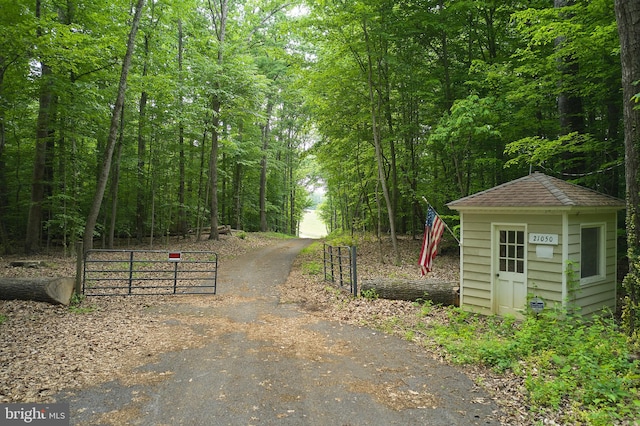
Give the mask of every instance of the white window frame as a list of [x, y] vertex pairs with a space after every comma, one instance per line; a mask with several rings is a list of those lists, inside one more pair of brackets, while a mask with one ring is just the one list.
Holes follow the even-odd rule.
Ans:
[[[600, 282], [606, 279], [606, 222], [599, 222], [597, 223], [586, 223], [580, 225], [580, 284], [585, 285]], [[598, 230], [599, 243], [598, 252], [598, 274], [582, 278], [582, 253], [584, 246], [582, 239], [582, 231], [586, 228], [597, 228]]]

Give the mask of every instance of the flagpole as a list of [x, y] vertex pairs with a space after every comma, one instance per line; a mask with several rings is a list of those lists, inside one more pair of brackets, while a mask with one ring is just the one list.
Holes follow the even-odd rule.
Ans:
[[422, 196], [422, 198], [427, 205], [432, 208], [434, 212], [440, 219], [444, 225], [445, 227], [451, 234], [458, 243], [458, 245], [462, 245], [460, 241], [454, 233], [449, 227], [446, 223], [432, 206], [424, 196]]

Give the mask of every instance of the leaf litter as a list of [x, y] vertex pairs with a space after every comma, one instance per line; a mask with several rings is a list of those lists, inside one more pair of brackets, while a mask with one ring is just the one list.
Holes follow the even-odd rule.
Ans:
[[[238, 329], [239, 324], [211, 314], [217, 308], [246, 302], [245, 298], [237, 296], [184, 296], [93, 297], [82, 300], [77, 309], [28, 301], [0, 301], [0, 313], [5, 319], [0, 325], [0, 403], [23, 402], [54, 402], [54, 395], [63, 390], [78, 390], [113, 380], [126, 384], [159, 382], [171, 376], [172, 372], [138, 372], [135, 368], [156, 361], [160, 354], [203, 346], [215, 337]], [[280, 289], [280, 303], [296, 303], [311, 315], [288, 318], [264, 316], [259, 319], [260, 327], [243, 329], [251, 339], [269, 339], [280, 355], [320, 360], [327, 354], [348, 352], [348, 342], [328, 342], [308, 330], [301, 332], [302, 326], [321, 318], [380, 329], [402, 335], [407, 324], [419, 321], [447, 321], [443, 311], [435, 309], [426, 317], [418, 318], [418, 307], [412, 302], [377, 299], [353, 298], [331, 287], [318, 276], [303, 273], [302, 264], [311, 259], [301, 254], [295, 262], [288, 280]], [[419, 241], [406, 238], [399, 241], [403, 264], [393, 265], [389, 242], [364, 241], [358, 245], [358, 278], [392, 277], [419, 278], [416, 262]], [[504, 412], [502, 421], [506, 424], [526, 425], [535, 423], [524, 403], [522, 383], [515, 377], [495, 374], [481, 366], [459, 367], [493, 396]], [[220, 241], [173, 241], [171, 250], [209, 250], [217, 252], [221, 262], [270, 243], [270, 237], [250, 233], [244, 238], [222, 235]], [[427, 392], [399, 390], [399, 384], [354, 382], [350, 387], [370, 394], [393, 409], [437, 406], [437, 400]], [[0, 257], [0, 276], [17, 277], [40, 276], [75, 276], [75, 259], [58, 255], [38, 256], [47, 265], [41, 268], [16, 268], [8, 265], [16, 256]], [[430, 278], [448, 281], [458, 280], [459, 262], [456, 249], [439, 254]], [[417, 334], [413, 341], [423, 347], [433, 358], [446, 363], [446, 353]], [[110, 414], [112, 422], [130, 416], [124, 412]], [[547, 419], [544, 424], [554, 424], [553, 420]], [[476, 403], [486, 403], [481, 397]]]

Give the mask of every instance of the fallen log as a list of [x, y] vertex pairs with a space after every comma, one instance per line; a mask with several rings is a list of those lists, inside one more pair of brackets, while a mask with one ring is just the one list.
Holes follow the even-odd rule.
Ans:
[[46, 263], [44, 261], [40, 260], [18, 260], [16, 261], [9, 262], [11, 267], [35, 268], [46, 267]]
[[422, 300], [429, 300], [436, 304], [459, 306], [459, 282], [447, 282], [428, 280], [416, 280], [393, 278], [376, 278], [362, 281], [360, 287], [361, 294], [365, 291], [374, 291], [377, 296], [384, 299], [403, 300], [411, 301]]
[[[227, 234], [231, 235], [232, 231], [232, 230], [230, 225], [221, 225], [217, 227], [218, 230], [218, 234]], [[202, 227], [204, 228], [200, 228], [200, 232], [203, 234], [210, 234], [211, 232], [211, 227]], [[187, 232], [190, 234], [196, 233], [196, 230], [192, 229]]]
[[223, 226], [218, 226], [218, 233], [221, 234], [227, 235], [227, 234], [231, 235], [231, 226], [229, 225], [225, 225]]
[[0, 279], [0, 299], [5, 300], [29, 300], [45, 302], [55, 304], [61, 304], [68, 305], [70, 301], [74, 288], [74, 278], [35, 277], [25, 278], [8, 278], [4, 277]]

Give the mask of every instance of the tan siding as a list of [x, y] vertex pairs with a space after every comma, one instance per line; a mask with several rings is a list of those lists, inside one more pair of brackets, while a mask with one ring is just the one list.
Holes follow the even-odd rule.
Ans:
[[554, 281], [535, 280], [529, 279], [528, 284], [528, 290], [531, 294], [537, 291], [543, 291], [551, 293], [556, 293], [553, 300], [559, 300], [562, 298], [561, 283]]
[[529, 273], [529, 278], [536, 278], [552, 280], [561, 280], [562, 274], [564, 273], [560, 257], [558, 262], [546, 262], [535, 260], [530, 257], [528, 261]]
[[490, 288], [484, 289], [480, 289], [480, 288], [476, 286], [477, 287], [467, 288], [465, 292], [465, 298], [470, 297], [479, 299], [488, 300], [490, 299]]
[[465, 271], [477, 273], [482, 273], [488, 275], [486, 276], [490, 275], [491, 271], [490, 265], [489, 265], [485, 263], [476, 263], [466, 260], [465, 263]]
[[542, 215], [544, 216], [532, 215], [526, 217], [529, 221], [527, 229], [528, 233], [558, 234], [558, 245], [553, 245], [553, 257], [550, 259], [542, 258], [538, 258], [536, 251], [537, 244], [528, 244], [527, 261], [527, 280], [528, 294], [532, 294], [545, 300], [547, 305], [562, 299], [562, 251], [563, 243], [562, 220], [562, 214], [556, 215]]
[[478, 290], [487, 293], [488, 300], [491, 296], [490, 291], [491, 293], [491, 283], [487, 280], [481, 278], [480, 280], [472, 278], [465, 276], [465, 289], [464, 287], [465, 294], [468, 290], [470, 292], [474, 290]]
[[461, 277], [462, 285], [461, 306], [470, 311], [486, 314], [491, 313], [490, 259], [491, 253], [490, 244], [491, 238], [490, 225], [482, 215], [474, 215], [464, 214], [463, 223], [464, 240], [463, 249], [463, 261]]
[[616, 304], [615, 297], [615, 293], [610, 285], [600, 284], [602, 285], [594, 285], [582, 288], [577, 297], [576, 304], [581, 307], [583, 314], [587, 315], [603, 309], [603, 307], [609, 307], [610, 309], [614, 309]]
[[492, 312], [491, 308], [485, 305], [485, 299], [481, 298], [469, 297], [467, 296], [463, 298], [461, 303], [464, 309], [468, 311], [491, 316]]
[[486, 232], [472, 231], [467, 231], [465, 226], [465, 245], [470, 245], [475, 246], [482, 245], [486, 240], [488, 236]]
[[486, 259], [486, 261], [490, 263], [491, 259], [491, 250], [488, 246], [483, 248], [475, 247], [465, 247], [463, 252], [465, 257], [468, 256], [479, 256], [485, 259]]
[[602, 282], [604, 283], [593, 284], [586, 286], [581, 287], [578, 291], [578, 297], [586, 299], [595, 296], [605, 297], [605, 298], [610, 296], [604, 296], [608, 293], [613, 289], [612, 283], [608, 282]]
[[528, 278], [528, 292], [533, 293], [544, 292], [546, 299], [557, 301], [562, 299], [562, 282], [563, 274], [560, 257], [557, 262], [549, 262], [545, 263], [536, 261], [529, 261]]

